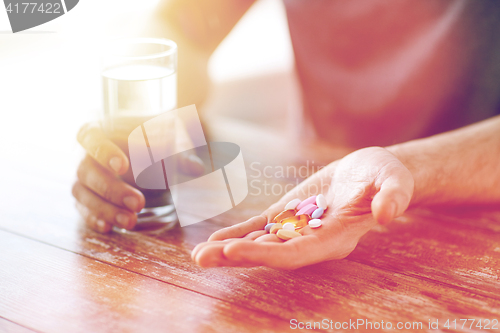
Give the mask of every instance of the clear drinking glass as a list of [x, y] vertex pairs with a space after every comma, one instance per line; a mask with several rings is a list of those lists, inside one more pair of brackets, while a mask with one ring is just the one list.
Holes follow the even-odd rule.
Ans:
[[[136, 128], [151, 118], [177, 107], [177, 44], [171, 40], [152, 38], [129, 38], [114, 41], [108, 46], [103, 59], [102, 81], [104, 101], [102, 119], [102, 126], [107, 136], [123, 150], [129, 158], [128, 143], [129, 134]], [[146, 206], [138, 215], [138, 222], [134, 230], [164, 230], [173, 227], [177, 221], [171, 195], [169, 190], [145, 189], [138, 187], [134, 179], [131, 168], [122, 176], [123, 180], [137, 188], [144, 194], [146, 201]]]

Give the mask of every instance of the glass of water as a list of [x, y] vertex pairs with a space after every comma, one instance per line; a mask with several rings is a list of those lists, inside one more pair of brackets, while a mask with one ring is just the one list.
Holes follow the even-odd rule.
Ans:
[[[127, 38], [113, 41], [108, 47], [103, 59], [102, 81], [104, 101], [102, 119], [102, 126], [107, 136], [125, 152], [130, 160], [128, 144], [129, 135], [135, 129], [156, 116], [177, 107], [177, 44], [171, 40], [152, 38]], [[174, 226], [177, 220], [170, 192], [168, 189], [145, 189], [136, 185], [131, 166], [128, 171], [122, 178], [126, 182], [137, 188], [144, 194], [146, 201], [146, 206], [138, 215], [138, 221], [134, 230], [159, 230], [163, 231]], [[171, 128], [172, 138], [168, 144], [175, 144], [175, 129]]]

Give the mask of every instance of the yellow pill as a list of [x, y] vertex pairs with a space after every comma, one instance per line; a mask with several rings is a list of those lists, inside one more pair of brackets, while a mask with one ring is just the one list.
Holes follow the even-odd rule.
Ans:
[[299, 229], [300, 229], [308, 225], [309, 220], [311, 220], [310, 216], [305, 214], [301, 214], [303, 215], [294, 216], [283, 219], [281, 222], [284, 226], [285, 223], [290, 223], [294, 224], [296, 230]]
[[270, 230], [270, 234], [275, 234], [280, 230], [282, 229], [282, 224], [278, 223], [276, 223], [276, 224], [272, 226]]
[[284, 229], [279, 229], [276, 235], [281, 239], [286, 241], [293, 238], [297, 237], [302, 236], [301, 234], [297, 232]]
[[283, 211], [276, 216], [273, 220], [274, 223], [281, 223], [282, 220], [286, 218], [296, 216], [294, 215], [298, 212], [294, 209], [289, 209], [291, 210], [287, 210]]

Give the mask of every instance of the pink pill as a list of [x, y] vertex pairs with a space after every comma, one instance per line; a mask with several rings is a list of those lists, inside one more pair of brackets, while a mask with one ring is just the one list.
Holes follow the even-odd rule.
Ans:
[[316, 201], [316, 196], [312, 196], [307, 199], [306, 199], [299, 204], [296, 208], [297, 210], [301, 210], [304, 207], [310, 204], [314, 204]]
[[296, 216], [304, 214], [311, 215], [318, 207], [316, 205], [312, 204], [309, 204], [307, 205], [301, 209], [296, 213]]

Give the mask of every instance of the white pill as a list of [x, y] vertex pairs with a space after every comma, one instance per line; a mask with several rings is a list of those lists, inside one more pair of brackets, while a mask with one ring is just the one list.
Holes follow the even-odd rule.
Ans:
[[323, 208], [321, 209], [326, 210], [327, 206], [327, 203], [325, 198], [323, 194], [320, 194], [316, 196], [316, 204], [318, 208]]
[[301, 200], [299, 199], [295, 199], [291, 200], [285, 207], [285, 210], [289, 210], [294, 209], [301, 203]]
[[283, 226], [283, 229], [293, 231], [295, 231], [295, 225], [293, 223], [287, 222], [289, 223], [285, 223]]
[[320, 218], [323, 214], [324, 213], [324, 209], [320, 208], [317, 208], [311, 215], [312, 219], [316, 219]]
[[309, 221], [308, 224], [311, 228], [317, 228], [321, 226], [322, 225], [322, 221], [319, 219], [313, 219]]

